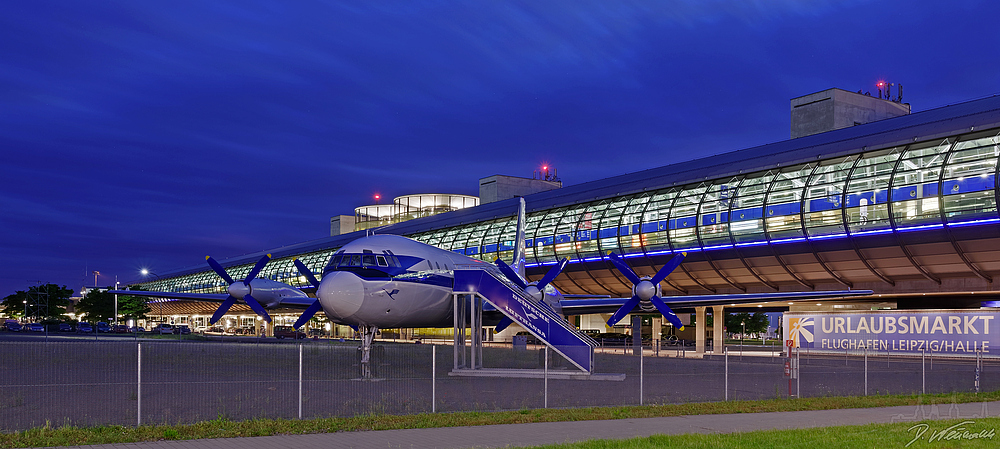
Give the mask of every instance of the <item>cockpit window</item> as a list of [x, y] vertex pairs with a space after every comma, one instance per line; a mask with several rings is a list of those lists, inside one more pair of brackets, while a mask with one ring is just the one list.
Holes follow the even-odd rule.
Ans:
[[384, 256], [378, 255], [380, 256], [376, 256], [377, 261], [379, 266], [383, 267], [387, 267], [388, 265], [386, 258]]
[[362, 265], [365, 266], [372, 266], [376, 265], [376, 260], [374, 255], [366, 254], [362, 256]]
[[361, 266], [361, 256], [359, 255], [352, 255], [351, 258], [349, 266]]

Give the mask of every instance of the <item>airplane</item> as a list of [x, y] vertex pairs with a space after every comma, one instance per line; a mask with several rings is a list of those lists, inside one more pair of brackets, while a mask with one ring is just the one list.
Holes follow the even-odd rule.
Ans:
[[[214, 259], [206, 257], [208, 263], [229, 285], [226, 294], [206, 294], [120, 290], [113, 293], [141, 296], [223, 302], [210, 320], [214, 325], [233, 304], [242, 301], [267, 321], [272, 321], [266, 310], [280, 307], [306, 309], [293, 326], [299, 328], [321, 310], [332, 322], [349, 325], [361, 334], [361, 368], [367, 378], [372, 342], [379, 329], [452, 327], [454, 271], [465, 269], [485, 270], [507, 279], [544, 307], [560, 315], [573, 315], [614, 312], [607, 325], [612, 326], [630, 313], [660, 313], [677, 328], [683, 330], [684, 326], [669, 306], [688, 307], [784, 300], [800, 300], [857, 297], [871, 295], [873, 291], [863, 290], [713, 295], [663, 297], [660, 284], [684, 259], [685, 253], [678, 254], [652, 276], [639, 276], [615, 253], [609, 253], [608, 260], [634, 285], [629, 298], [583, 295], [563, 295], [550, 284], [568, 264], [568, 258], [553, 266], [538, 282], [529, 282], [525, 274], [524, 201], [522, 197], [519, 207], [512, 267], [498, 258], [494, 264], [396, 235], [378, 234], [361, 237], [341, 247], [332, 257], [324, 269], [320, 281], [298, 258], [293, 262], [312, 287], [299, 289], [287, 284], [256, 277], [270, 259], [270, 255], [263, 256], [243, 280], [234, 281]], [[484, 308], [484, 322], [496, 323], [498, 332], [512, 323], [496, 309]]]

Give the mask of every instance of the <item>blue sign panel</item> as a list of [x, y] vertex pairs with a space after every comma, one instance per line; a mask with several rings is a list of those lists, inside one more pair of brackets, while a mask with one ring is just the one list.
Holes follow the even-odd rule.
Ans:
[[513, 321], [524, 328], [575, 364], [582, 370], [590, 372], [592, 368], [592, 347], [588, 341], [589, 337], [581, 333], [560, 317], [551, 312], [542, 309], [542, 305], [503, 282], [497, 279], [490, 273], [480, 270], [455, 270], [454, 286], [455, 292], [477, 292]]
[[792, 340], [793, 347], [837, 351], [866, 349], [872, 351], [885, 352], [967, 354], [1000, 355], [1000, 312], [979, 310], [890, 311], [876, 311], [864, 313], [848, 312], [788, 312], [783, 315], [783, 335], [785, 340]]

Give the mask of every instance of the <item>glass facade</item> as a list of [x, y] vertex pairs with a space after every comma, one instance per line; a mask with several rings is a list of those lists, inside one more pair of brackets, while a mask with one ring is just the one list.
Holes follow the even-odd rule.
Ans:
[[[823, 239], [997, 222], [997, 163], [1000, 156], [1000, 132], [994, 130], [954, 136], [947, 139], [860, 153], [849, 156], [680, 186], [664, 188], [528, 213], [526, 217], [527, 261], [528, 265], [551, 264], [565, 257], [575, 261], [599, 258], [610, 251], [627, 254], [662, 254]], [[512, 210], [512, 216], [409, 235], [413, 239], [476, 258], [488, 261], [511, 258], [516, 220]], [[214, 272], [207, 272], [146, 284], [149, 290], [208, 292], [224, 293], [225, 285]], [[299, 286], [307, 282], [297, 273], [289, 258], [270, 262], [261, 275]], [[336, 248], [298, 256], [317, 274]], [[233, 278], [245, 276], [252, 264], [229, 269]]]
[[[608, 252], [659, 254], [684, 251], [698, 251], [745, 246], [883, 233], [951, 224], [997, 221], [996, 198], [997, 161], [1000, 156], [1000, 135], [993, 131], [962, 136], [939, 142], [927, 142], [858, 154], [844, 158], [759, 172], [731, 178], [645, 192], [529, 213], [526, 222], [529, 264], [549, 264], [561, 259], [582, 260], [598, 257]], [[513, 229], [514, 216], [505, 219], [421, 233], [409, 237], [487, 261], [509, 255], [498, 253], [499, 227]]]

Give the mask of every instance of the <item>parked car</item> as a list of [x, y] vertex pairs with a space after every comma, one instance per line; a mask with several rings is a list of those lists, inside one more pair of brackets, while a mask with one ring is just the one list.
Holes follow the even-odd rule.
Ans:
[[540, 344], [540, 342], [537, 337], [536, 337], [532, 334], [531, 333], [526, 331], [521, 331], [523, 332], [519, 332], [514, 336], [524, 336], [526, 339], [526, 343], [529, 344]]
[[165, 323], [160, 323], [151, 331], [162, 335], [165, 334], [173, 334], [174, 330], [172, 325]]
[[40, 323], [30, 323], [26, 325], [28, 331], [33, 332], [44, 332], [45, 330], [45, 326]]
[[197, 326], [194, 331], [195, 332], [203, 335], [207, 332], [208, 328], [208, 327], [203, 325], [201, 326]]
[[80, 333], [90, 333], [94, 332], [94, 330], [90, 323], [82, 322], [80, 322], [77, 326], [77, 332]]
[[128, 326], [119, 324], [120, 325], [117, 325], [113, 326], [112, 331], [114, 333], [130, 333], [129, 327]]
[[12, 332], [18, 332], [22, 331], [22, 325], [15, 320], [7, 320], [4, 324], [4, 330]]
[[630, 335], [622, 333], [600, 333], [593, 337], [597, 342], [603, 346], [624, 346], [632, 343], [632, 338]]
[[275, 326], [273, 330], [274, 336], [278, 339], [290, 338], [297, 339], [304, 339], [307, 335], [303, 332], [298, 331], [291, 326], [287, 326], [283, 325], [281, 326]]
[[130, 333], [142, 333], [146, 332], [145, 328], [141, 326], [134, 326], [128, 328]]
[[183, 335], [187, 335], [191, 334], [191, 330], [189, 326], [187, 325], [177, 325], [174, 329], [174, 333], [177, 334]]
[[59, 323], [58, 327], [58, 331], [61, 332], [72, 332], [74, 331], [74, 327], [69, 323]]
[[314, 337], [325, 337], [326, 333], [324, 329], [320, 328], [310, 328], [308, 332], [308, 335]]
[[223, 327], [219, 326], [212, 326], [207, 329], [205, 333], [210, 334], [222, 334], [226, 332], [226, 331]]
[[111, 332], [111, 328], [109, 324], [105, 322], [99, 322], [96, 324], [96, 328], [99, 333], [109, 333]]

